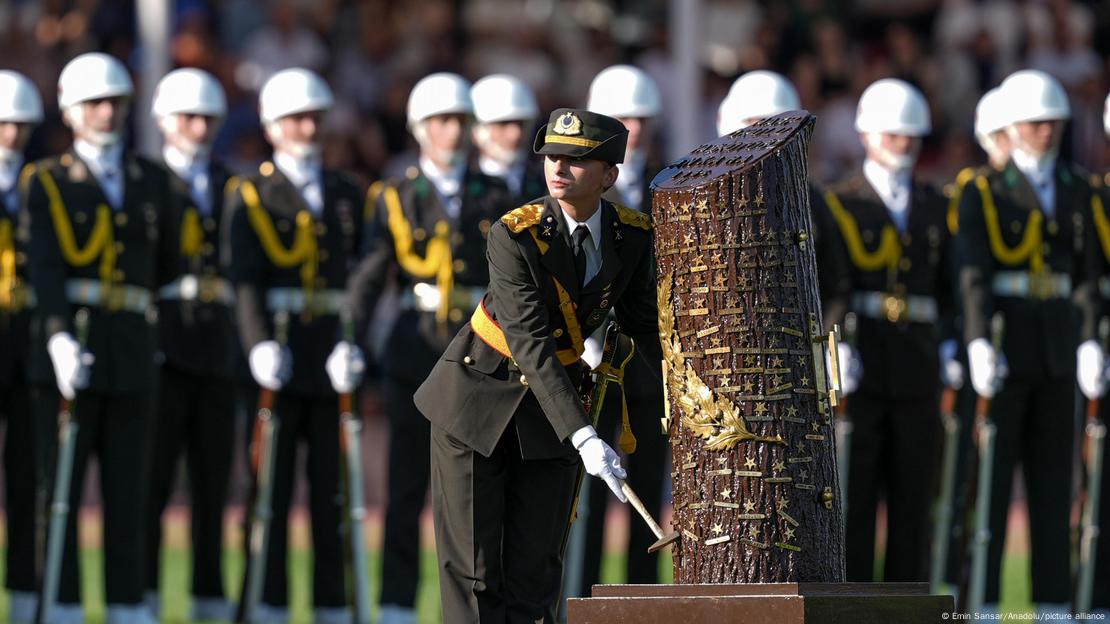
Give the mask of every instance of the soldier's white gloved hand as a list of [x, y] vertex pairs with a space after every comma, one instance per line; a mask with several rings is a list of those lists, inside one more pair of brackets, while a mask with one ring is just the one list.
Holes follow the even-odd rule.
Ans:
[[942, 384], [947, 387], [957, 390], [963, 387], [964, 379], [964, 368], [961, 362], [957, 358], [958, 344], [955, 339], [950, 339], [942, 342], [939, 347], [938, 351], [940, 366], [940, 375]]
[[91, 366], [95, 360], [93, 354], [81, 348], [80, 344], [67, 332], [57, 332], [50, 337], [47, 344], [48, 353], [51, 359], [58, 388], [64, 398], [68, 400], [74, 400], [77, 391], [87, 387], [91, 371]]
[[1104, 353], [1096, 340], [1086, 340], [1077, 348], [1077, 379], [1079, 387], [1088, 400], [1095, 400], [1103, 395], [1105, 388], [1105, 379], [1104, 374], [1105, 360]]
[[[858, 354], [851, 345], [841, 343], [837, 346], [841, 393], [844, 397], [853, 393], [858, 389], [863, 372], [863, 366]], [[825, 363], [828, 367], [828, 356]], [[829, 370], [831, 376], [831, 366]]]
[[581, 359], [592, 369], [596, 368], [600, 363], [603, 355], [601, 342], [595, 336], [589, 336], [584, 342], [584, 350]]
[[292, 373], [292, 356], [288, 348], [273, 340], [267, 340], [258, 343], [252, 347], [248, 357], [249, 366], [253, 377], [258, 384], [264, 388], [275, 391], [280, 389], [289, 379]]
[[619, 457], [612, 448], [597, 436], [596, 431], [593, 426], [585, 426], [571, 435], [571, 443], [579, 452], [585, 469], [588, 474], [602, 479], [621, 502], [627, 502], [627, 498], [621, 490], [621, 480], [625, 479], [627, 475], [625, 470], [621, 466]]
[[993, 346], [984, 338], [976, 338], [969, 343], [967, 348], [971, 379], [972, 385], [978, 395], [988, 399], [992, 398], [1000, 387], [1008, 372], [1004, 356], [996, 352]]
[[346, 341], [338, 342], [326, 360], [325, 367], [333, 388], [339, 394], [351, 393], [360, 383], [365, 367], [365, 361], [361, 350], [358, 346]]

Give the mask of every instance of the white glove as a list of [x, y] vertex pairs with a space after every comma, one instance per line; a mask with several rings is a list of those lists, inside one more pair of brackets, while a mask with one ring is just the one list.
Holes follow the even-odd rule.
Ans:
[[338, 342], [326, 360], [325, 367], [333, 388], [339, 394], [351, 393], [360, 383], [365, 367], [365, 363], [361, 349], [357, 345], [344, 341]]
[[57, 332], [50, 337], [47, 344], [47, 349], [53, 365], [57, 385], [63, 397], [68, 400], [74, 400], [77, 391], [87, 387], [91, 371], [91, 366], [95, 360], [94, 355], [81, 347], [71, 334], [64, 332]]
[[601, 342], [595, 336], [589, 336], [584, 342], [584, 350], [581, 359], [592, 369], [596, 368], [600, 363], [603, 355]]
[[978, 395], [988, 399], [992, 398], [1000, 387], [1003, 379], [1007, 376], [1008, 372], [1004, 355], [996, 353], [994, 347], [984, 338], [976, 338], [969, 343], [967, 349], [972, 385]]
[[273, 340], [268, 340], [258, 343], [252, 347], [248, 358], [250, 370], [255, 381], [264, 388], [275, 391], [280, 389], [289, 379], [292, 373], [292, 355], [288, 348]]
[[[846, 396], [853, 393], [858, 389], [863, 372], [862, 362], [853, 348], [844, 342], [837, 345], [841, 395]], [[831, 377], [832, 371], [828, 356], [826, 356], [826, 365]]]
[[1104, 375], [1105, 361], [1104, 353], [1096, 340], [1086, 340], [1077, 348], [1077, 379], [1079, 387], [1088, 400], [1098, 399], [1105, 392], [1105, 379]]
[[939, 347], [940, 373], [941, 381], [944, 386], [957, 390], [963, 387], [964, 380], [964, 371], [962, 363], [956, 357], [958, 348], [958, 344], [955, 339], [950, 339], [942, 342]]
[[621, 467], [619, 457], [612, 448], [597, 436], [596, 431], [593, 426], [586, 426], [575, 432], [571, 437], [571, 442], [580, 453], [586, 472], [591, 475], [603, 479], [614, 494], [621, 502], [627, 502], [627, 498], [621, 490], [621, 481], [626, 478], [626, 471]]

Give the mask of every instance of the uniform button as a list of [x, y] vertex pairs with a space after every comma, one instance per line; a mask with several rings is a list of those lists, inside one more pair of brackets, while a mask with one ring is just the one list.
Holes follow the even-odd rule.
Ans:
[[600, 307], [604, 308], [608, 307], [609, 303], [608, 299], [603, 299], [600, 303]]
[[117, 254], [121, 253], [124, 251], [125, 247], [123, 243], [121, 242], [116, 242], [114, 246], [114, 248]]
[[1054, 235], [1058, 233], [1058, 223], [1054, 220], [1050, 220], [1047, 225], [1047, 229], [1050, 234]]
[[427, 232], [422, 228], [416, 228], [412, 231], [414, 240], [419, 241], [424, 241], [427, 236]]
[[519, 379], [520, 383], [524, 386], [529, 386], [526, 376], [522, 374]]
[[126, 225], [128, 221], [127, 214], [122, 212], [117, 212], [114, 217], [114, 221], [116, 225], [121, 227]]
[[453, 264], [453, 268], [456, 273], [464, 272], [466, 268], [466, 263], [462, 260], [455, 260]]
[[1021, 222], [1016, 220], [1011, 222], [1011, 228], [1012, 232], [1016, 234], [1022, 232], [1023, 226]]
[[563, 336], [564, 332], [565, 331], [561, 328], [556, 328], [553, 332], [553, 336], [556, 338]]
[[472, 365], [474, 361], [469, 355], [464, 357], [463, 362], [468, 365]]
[[448, 316], [449, 320], [453, 323], [457, 323], [461, 321], [463, 317], [463, 314], [461, 310], [457, 308], [453, 308], [449, 311]]
[[78, 211], [73, 217], [75, 222], [81, 224], [86, 223], [88, 218], [86, 213], [82, 211]]
[[274, 166], [272, 162], [266, 161], [261, 164], [259, 168], [260, 173], [264, 176], [268, 177], [272, 175], [274, 171]]

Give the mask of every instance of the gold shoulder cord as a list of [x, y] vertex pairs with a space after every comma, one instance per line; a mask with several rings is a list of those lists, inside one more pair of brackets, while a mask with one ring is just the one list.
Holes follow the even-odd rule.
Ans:
[[450, 227], [447, 221], [436, 222], [434, 236], [427, 243], [425, 256], [421, 257], [414, 251], [412, 228], [403, 211], [396, 187], [388, 186], [382, 191], [388, 212], [388, 226], [394, 242], [396, 258], [401, 267], [408, 273], [418, 278], [425, 279], [435, 277], [440, 294], [440, 303], [435, 315], [441, 328], [445, 328], [450, 308], [454, 276], [452, 253], [450, 239]]
[[1110, 222], [1105, 213], [1104, 205], [1097, 191], [1092, 194], [1091, 204], [1094, 220], [1101, 248], [1105, 259], [1110, 263]]
[[318, 251], [313, 219], [309, 210], [299, 210], [296, 215], [296, 232], [292, 248], [285, 249], [275, 229], [271, 218], [263, 207], [255, 185], [249, 180], [243, 179], [239, 185], [239, 190], [247, 207], [248, 218], [268, 258], [274, 265], [284, 268], [290, 268], [299, 265], [303, 289], [308, 299], [315, 286], [315, 280], [318, 268]]
[[185, 210], [182, 221], [182, 226], [180, 246], [182, 255], [190, 258], [195, 256], [200, 252], [204, 239], [204, 234], [200, 224], [200, 220], [198, 212], [193, 206]]
[[895, 270], [902, 256], [902, 249], [896, 229], [890, 224], [884, 225], [880, 237], [880, 244], [875, 252], [869, 252], [863, 242], [857, 222], [854, 218], [844, 207], [836, 195], [830, 191], [826, 191], [825, 196], [826, 202], [839, 226], [853, 263], [861, 271], [876, 271], [880, 269]]
[[4, 218], [0, 223], [0, 309], [6, 309], [11, 307], [13, 290], [16, 284], [14, 239], [12, 221]]
[[1032, 211], [1026, 224], [1022, 241], [1015, 248], [1008, 247], [1003, 239], [996, 206], [986, 178], [978, 175], [975, 180], [981, 197], [985, 223], [992, 255], [1001, 263], [1010, 266], [1015, 266], [1028, 262], [1032, 272], [1038, 273], [1044, 270], [1044, 261], [1042, 251], [1042, 231], [1043, 215], [1040, 210]]
[[966, 167], [957, 174], [954, 185], [954, 189], [948, 205], [947, 218], [947, 223], [950, 233], [954, 235], [958, 233], [959, 225], [959, 206], [966, 186], [974, 177], [976, 172], [974, 168], [970, 167]]
[[63, 258], [70, 266], [79, 267], [87, 266], [99, 258], [100, 262], [99, 271], [100, 280], [106, 290], [110, 288], [113, 278], [116, 256], [111, 210], [106, 204], [99, 204], [96, 210], [96, 220], [92, 231], [84, 247], [79, 248], [59, 190], [53, 176], [44, 169], [37, 169], [37, 175], [48, 197], [50, 214]]

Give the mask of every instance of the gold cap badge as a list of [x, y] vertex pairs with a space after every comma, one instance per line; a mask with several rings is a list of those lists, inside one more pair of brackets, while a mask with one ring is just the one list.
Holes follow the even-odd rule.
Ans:
[[581, 134], [582, 128], [582, 123], [580, 118], [572, 112], [567, 112], [559, 117], [552, 128], [552, 132], [556, 134], [568, 136], [573, 136]]

